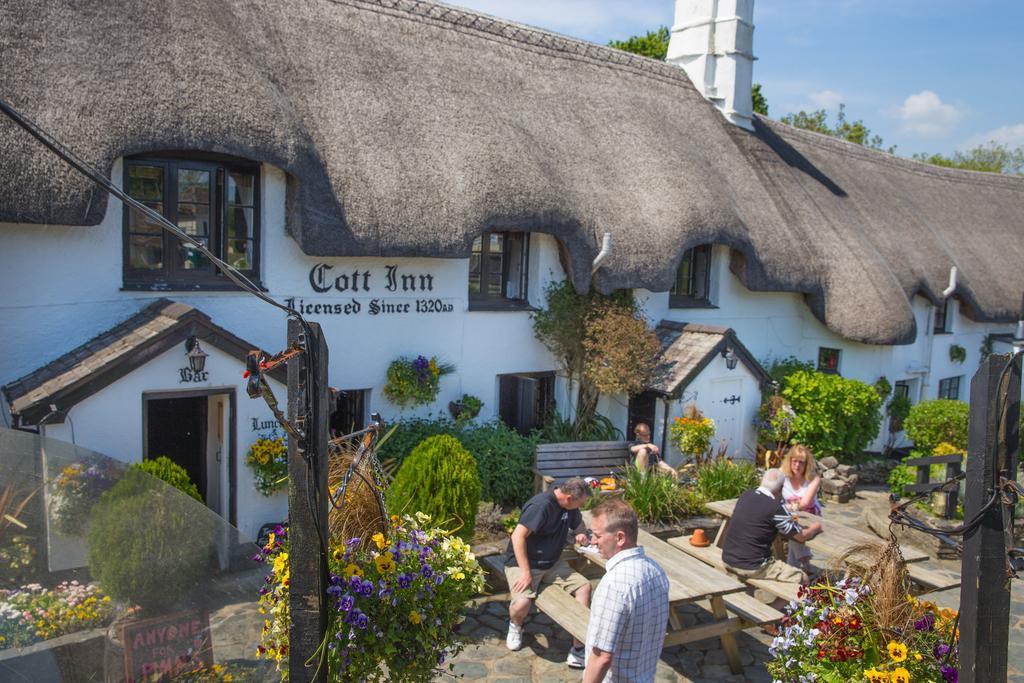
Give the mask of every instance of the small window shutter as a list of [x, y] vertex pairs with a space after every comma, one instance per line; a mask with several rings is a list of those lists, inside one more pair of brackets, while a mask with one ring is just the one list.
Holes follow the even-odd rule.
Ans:
[[525, 436], [534, 428], [534, 417], [536, 405], [538, 384], [538, 380], [534, 378], [520, 377], [519, 382], [518, 411], [518, 418], [515, 427], [515, 429]]

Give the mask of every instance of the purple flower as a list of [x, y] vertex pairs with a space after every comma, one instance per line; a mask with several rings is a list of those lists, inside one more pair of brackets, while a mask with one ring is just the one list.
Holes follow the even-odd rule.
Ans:
[[258, 592], [260, 596], [267, 594], [270, 590], [265, 587], [261, 587]]
[[932, 631], [934, 627], [935, 621], [934, 616], [930, 613], [925, 615], [916, 621], [915, 620], [914, 627], [916, 631]]
[[349, 585], [350, 589], [356, 592], [361, 592], [362, 582], [361, 578], [353, 574], [349, 580]]
[[351, 549], [358, 545], [361, 538], [355, 537], [350, 539], [346, 542], [346, 546]]
[[403, 573], [397, 577], [397, 581], [399, 588], [407, 588], [412, 584], [412, 578], [409, 574]]
[[250, 559], [255, 562], [260, 563], [264, 562], [264, 558], [261, 553], [257, 553], [257, 554], [251, 557]]
[[344, 589], [341, 585], [331, 585], [326, 589], [326, 593], [336, 598], [340, 596]]
[[941, 644], [936, 645], [933, 651], [936, 659], [941, 659], [946, 656], [950, 649], [948, 645], [943, 643], [939, 643]]
[[348, 594], [344, 594], [341, 598], [338, 603], [338, 607], [340, 611], [349, 612], [353, 609], [355, 605], [355, 601], [354, 597]]
[[434, 577], [434, 583], [439, 586], [443, 583], [445, 579], [445, 575], [442, 573], [437, 573]]
[[362, 630], [365, 630], [369, 624], [369, 617], [364, 613], [360, 613], [356, 619], [356, 626]]
[[365, 596], [369, 596], [373, 594], [374, 590], [374, 584], [368, 580], [364, 580], [361, 584], [359, 592]]
[[423, 565], [421, 571], [422, 577], [429, 579], [433, 576], [433, 572], [432, 568], [428, 565]]
[[275, 537], [281, 538], [285, 538], [287, 535], [287, 530], [281, 525], [277, 525], [274, 530]]
[[956, 668], [950, 665], [943, 665], [939, 668], [945, 682], [946, 683], [958, 683], [958, 672]]

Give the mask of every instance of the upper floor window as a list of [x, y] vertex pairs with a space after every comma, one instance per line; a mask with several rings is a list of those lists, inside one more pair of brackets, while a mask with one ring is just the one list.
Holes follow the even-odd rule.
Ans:
[[688, 249], [683, 257], [678, 269], [675, 283], [670, 290], [669, 303], [670, 307], [677, 308], [710, 306], [710, 282], [712, 245], [706, 244]]
[[529, 234], [520, 232], [486, 232], [474, 240], [470, 257], [469, 278], [469, 308], [478, 310], [525, 307], [527, 303], [527, 283]]
[[951, 323], [949, 312], [950, 299], [945, 299], [941, 305], [935, 307], [935, 311], [933, 325], [933, 332], [936, 334], [942, 334], [950, 332], [949, 325]]
[[960, 381], [961, 377], [957, 376], [940, 380], [938, 390], [938, 398], [942, 399], [959, 400], [960, 396]]
[[820, 347], [819, 350], [817, 368], [820, 372], [832, 374], [838, 374], [840, 361], [841, 350], [832, 348]]
[[[158, 212], [185, 232], [193, 236], [219, 257], [254, 280], [259, 278], [260, 217], [259, 212], [259, 169], [253, 163], [155, 157], [130, 159], [125, 162], [125, 184], [127, 193]], [[128, 208], [124, 213], [123, 283], [127, 288], [193, 289], [235, 287], [204, 255], [191, 245], [185, 244], [140, 212]]]

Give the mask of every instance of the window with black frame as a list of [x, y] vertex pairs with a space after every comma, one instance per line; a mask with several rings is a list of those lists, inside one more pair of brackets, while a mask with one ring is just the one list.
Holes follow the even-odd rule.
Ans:
[[529, 435], [531, 431], [542, 428], [547, 417], [554, 404], [554, 373], [503, 374], [498, 376], [499, 384], [498, 416], [509, 427], [524, 435]]
[[669, 305], [673, 308], [708, 307], [712, 305], [710, 298], [710, 284], [712, 245], [707, 244], [694, 247], [686, 251], [679, 265], [675, 282], [669, 293]]
[[[158, 212], [185, 232], [194, 237], [219, 257], [255, 281], [259, 281], [259, 171], [257, 165], [239, 161], [225, 161], [221, 159], [148, 157], [127, 159], [125, 163], [124, 182], [127, 193]], [[229, 289], [235, 287], [197, 248], [182, 242], [139, 211], [126, 207], [124, 218], [123, 280], [126, 289]]]
[[941, 305], [935, 307], [935, 311], [933, 325], [933, 332], [936, 334], [945, 334], [950, 332], [949, 325], [950, 321], [949, 310], [949, 299], [945, 299]]
[[819, 347], [818, 361], [817, 366], [818, 371], [829, 374], [838, 374], [840, 364], [841, 350], [839, 349], [824, 347]]
[[[906, 380], [897, 380], [893, 386], [893, 398], [899, 397], [911, 402], [910, 389], [911, 391], [910, 382]], [[895, 432], [903, 431], [903, 420], [894, 415], [890, 417], [890, 431]]]
[[524, 308], [528, 305], [527, 301], [529, 234], [521, 232], [486, 232], [474, 240], [470, 257], [469, 280], [469, 302], [471, 310], [506, 309]]
[[960, 400], [960, 384], [961, 376], [940, 379], [938, 390], [938, 399]]

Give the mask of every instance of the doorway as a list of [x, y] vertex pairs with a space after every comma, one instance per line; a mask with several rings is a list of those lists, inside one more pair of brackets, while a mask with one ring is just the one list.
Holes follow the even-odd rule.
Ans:
[[625, 436], [626, 440], [634, 440], [634, 431], [637, 424], [644, 423], [651, 429], [652, 438], [656, 431], [656, 407], [659, 396], [651, 391], [646, 391], [630, 397], [628, 405], [628, 416], [627, 427]]
[[192, 392], [151, 392], [143, 395], [143, 458], [147, 460], [165, 456], [183, 468], [197, 488], [206, 506], [232, 524], [236, 524], [235, 475], [235, 410], [233, 390], [207, 390]]

